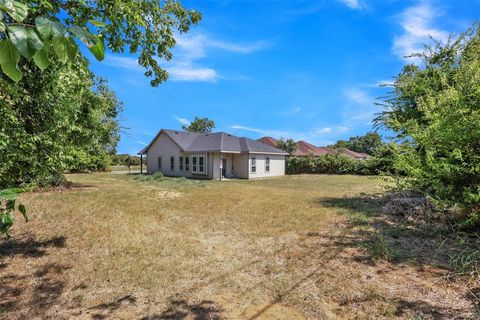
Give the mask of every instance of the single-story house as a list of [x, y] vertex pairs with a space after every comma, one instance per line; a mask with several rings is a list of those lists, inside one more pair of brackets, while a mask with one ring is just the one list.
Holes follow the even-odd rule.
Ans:
[[285, 158], [288, 154], [282, 150], [260, 142], [244, 137], [238, 137], [224, 132], [210, 133], [195, 133], [176, 130], [161, 129], [151, 142], [142, 150], [138, 153], [141, 157], [143, 164], [143, 156], [146, 155], [147, 173], [161, 172], [167, 176], [195, 177], [208, 179], [239, 178], [248, 179], [266, 177], [280, 176], [285, 174]]

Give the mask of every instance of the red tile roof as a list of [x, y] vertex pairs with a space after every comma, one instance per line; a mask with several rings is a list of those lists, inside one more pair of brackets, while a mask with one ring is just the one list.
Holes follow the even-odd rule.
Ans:
[[277, 147], [278, 140], [274, 138], [266, 136], [256, 140], [262, 142], [268, 145], [275, 147]]
[[[328, 154], [341, 154], [348, 157], [358, 159], [364, 159], [369, 158], [367, 154], [355, 152], [345, 148], [341, 148], [335, 149], [324, 147], [318, 147], [312, 144], [302, 140], [297, 141], [297, 149], [293, 155], [298, 156], [307, 156], [311, 155], [314, 156], [318, 156]], [[275, 147], [276, 147], [279, 140], [268, 136], [266, 136], [256, 140]]]

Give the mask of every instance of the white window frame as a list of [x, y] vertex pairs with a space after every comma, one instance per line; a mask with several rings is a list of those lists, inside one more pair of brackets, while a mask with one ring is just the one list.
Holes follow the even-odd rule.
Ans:
[[[191, 172], [195, 174], [202, 174], [204, 175], [208, 173], [207, 162], [207, 154], [201, 153], [203, 154], [194, 154], [191, 156], [192, 160], [192, 167]], [[202, 165], [204, 170], [200, 170], [200, 159], [204, 160]]]
[[254, 174], [257, 172], [256, 169], [257, 165], [256, 167], [256, 157], [252, 157], [251, 160], [250, 172]]
[[270, 172], [270, 159], [271, 158], [267, 157], [265, 159], [265, 172], [268, 173]]
[[175, 171], [175, 158], [176, 157], [172, 156], [170, 158], [170, 171]]

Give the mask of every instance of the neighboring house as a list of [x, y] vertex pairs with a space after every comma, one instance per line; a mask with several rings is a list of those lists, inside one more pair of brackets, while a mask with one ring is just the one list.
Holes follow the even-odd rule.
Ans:
[[[353, 159], [362, 160], [366, 159], [369, 157], [367, 154], [355, 152], [350, 150], [346, 148], [340, 148], [336, 149], [324, 147], [318, 147], [305, 141], [301, 140], [296, 142], [297, 146], [297, 150], [293, 154], [293, 156], [319, 156], [327, 154], [340, 154]], [[268, 136], [266, 136], [256, 140], [275, 147], [276, 147], [279, 140]]]
[[223, 132], [211, 133], [194, 133], [175, 130], [162, 129], [155, 137], [146, 148], [140, 151], [138, 155], [146, 155], [147, 169], [148, 173], [162, 172], [165, 176], [174, 176], [193, 177], [209, 179], [234, 178], [243, 178], [248, 179], [264, 177], [280, 176], [285, 174], [285, 158], [288, 154], [284, 151], [263, 143], [243, 137], [237, 137]]
[[332, 150], [334, 154], [335, 153], [339, 154], [352, 158], [359, 160], [364, 160], [369, 158], [370, 156], [367, 154], [363, 153], [355, 152], [346, 148], [336, 148], [334, 149], [329, 149]]

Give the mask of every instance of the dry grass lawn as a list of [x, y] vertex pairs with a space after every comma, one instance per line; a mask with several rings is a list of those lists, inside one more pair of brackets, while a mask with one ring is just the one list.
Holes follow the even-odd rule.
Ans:
[[386, 184], [380, 180], [355, 176], [292, 176], [254, 181], [199, 181], [167, 178], [161, 181], [138, 181], [135, 175], [103, 174], [69, 175], [76, 186], [69, 190], [24, 194], [22, 200], [29, 210], [31, 221], [26, 224], [18, 220], [11, 240], [0, 240], [0, 318], [9, 319], [293, 319], [474, 319], [479, 317], [479, 286], [469, 277], [453, 277], [447, 261], [456, 239], [438, 236], [379, 214], [378, 204], [361, 195], [382, 193]]

